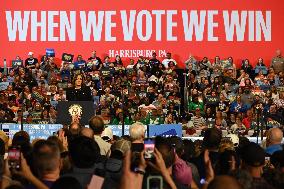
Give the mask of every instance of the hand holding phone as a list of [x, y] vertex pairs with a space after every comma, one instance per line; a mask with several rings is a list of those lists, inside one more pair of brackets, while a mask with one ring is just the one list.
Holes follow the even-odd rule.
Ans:
[[15, 170], [20, 170], [21, 166], [21, 152], [20, 147], [17, 146], [13, 146], [9, 148], [8, 153], [8, 161], [10, 169]]
[[144, 158], [147, 160], [153, 159], [154, 158], [154, 154], [155, 146], [154, 140], [150, 139], [145, 139], [144, 142]]

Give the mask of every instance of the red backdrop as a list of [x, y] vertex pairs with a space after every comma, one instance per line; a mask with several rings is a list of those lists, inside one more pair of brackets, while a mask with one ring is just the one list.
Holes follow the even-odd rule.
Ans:
[[[40, 57], [44, 53], [46, 48], [55, 48], [56, 56], [60, 58], [62, 53], [65, 52], [77, 55], [82, 54], [84, 58], [88, 58], [92, 50], [96, 50], [98, 55], [102, 56], [108, 53], [110, 49], [118, 50], [121, 49], [144, 49], [163, 50], [172, 52], [173, 58], [177, 60], [179, 65], [183, 66], [183, 62], [188, 58], [189, 54], [199, 57], [207, 56], [211, 59], [218, 55], [223, 59], [229, 56], [233, 56], [235, 62], [239, 63], [241, 59], [249, 58], [254, 65], [258, 57], [264, 58], [267, 64], [274, 55], [276, 49], [283, 49], [284, 39], [284, 16], [283, 12], [284, 8], [284, 3], [280, 0], [253, 0], [249, 1], [245, 0], [169, 0], [138, 0], [134, 1], [122, 0], [113, 0], [105, 1], [99, 0], [95, 1], [91, 0], [62, 0], [58, 1], [52, 0], [15, 0], [11, 1], [1, 0], [0, 13], [0, 21], [1, 25], [0, 30], [0, 45], [1, 49], [0, 54], [0, 65], [3, 65], [3, 59], [6, 58], [10, 62], [17, 55], [25, 59], [29, 51], [33, 51], [36, 57]], [[5, 11], [15, 11], [44, 11], [76, 11], [76, 41], [43, 42], [41, 41], [31, 41], [31, 30], [29, 25], [26, 41], [19, 41], [18, 35], [15, 41], [9, 41], [6, 17]], [[133, 41], [124, 41], [120, 14], [119, 10], [137, 10], [137, 12], [144, 10], [177, 10], [177, 15], [173, 15], [173, 21], [177, 23], [177, 27], [173, 27], [173, 34], [177, 36], [177, 41], [167, 41], [166, 36], [167, 29], [165, 16], [162, 17], [162, 34], [161, 41], [156, 41], [154, 15], [152, 16], [153, 20], [153, 30], [152, 37], [147, 41], [142, 41], [137, 38], [136, 26], [134, 28]], [[271, 41], [264, 41], [263, 36], [261, 41], [248, 41], [248, 27], [247, 25], [244, 41], [236, 41], [236, 37], [231, 41], [226, 41], [222, 10], [228, 10], [229, 12], [233, 10], [262, 11], [265, 19], [265, 11], [271, 11]], [[220, 24], [214, 30], [214, 35], [219, 37], [219, 41], [207, 41], [207, 20], [206, 18], [204, 37], [203, 41], [196, 41], [194, 36], [192, 41], [185, 41], [181, 10], [218, 10], [219, 14], [214, 16], [214, 21]], [[112, 29], [112, 36], [116, 36], [116, 42], [105, 41], [105, 30], [103, 26], [102, 41], [94, 41], [91, 36], [91, 41], [85, 42], [82, 39], [80, 11], [98, 11], [100, 10], [105, 11], [110, 10], [117, 11], [117, 15], [113, 16], [112, 21], [116, 23], [116, 27]], [[56, 28], [54, 35], [59, 37], [59, 32]], [[58, 15], [54, 20], [59, 22]], [[40, 29], [37, 34], [40, 36]], [[38, 12], [38, 17], [40, 17], [40, 12]], [[143, 26], [146, 24], [144, 19]], [[144, 33], [146, 28], [143, 28]]]

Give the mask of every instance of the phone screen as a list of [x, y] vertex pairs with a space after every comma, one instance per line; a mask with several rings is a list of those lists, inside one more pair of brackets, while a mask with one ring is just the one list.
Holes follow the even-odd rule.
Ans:
[[144, 158], [147, 159], [153, 159], [154, 157], [154, 153], [155, 145], [154, 140], [150, 139], [145, 139], [144, 142]]
[[147, 189], [163, 189], [163, 177], [159, 176], [148, 176], [147, 179]]
[[11, 147], [8, 152], [8, 156], [9, 164], [12, 169], [18, 169], [16, 170], [20, 169], [21, 153], [20, 148], [18, 147]]

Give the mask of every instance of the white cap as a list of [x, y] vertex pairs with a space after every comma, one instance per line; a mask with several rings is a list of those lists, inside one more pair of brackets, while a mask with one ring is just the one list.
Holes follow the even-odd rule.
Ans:
[[32, 53], [34, 52], [29, 52], [28, 54], [29, 56], [34, 54]]
[[234, 146], [238, 146], [239, 144], [239, 137], [235, 134], [230, 134], [226, 136], [226, 137], [230, 138], [234, 145]]
[[113, 133], [110, 127], [106, 127], [103, 132], [102, 131], [101, 137], [108, 137], [111, 141], [113, 138]]

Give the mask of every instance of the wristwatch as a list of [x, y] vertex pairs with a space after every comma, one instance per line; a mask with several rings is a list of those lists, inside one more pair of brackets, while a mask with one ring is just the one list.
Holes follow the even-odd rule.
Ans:
[[145, 175], [145, 170], [139, 168], [135, 168], [134, 171], [136, 173], [143, 175]]

